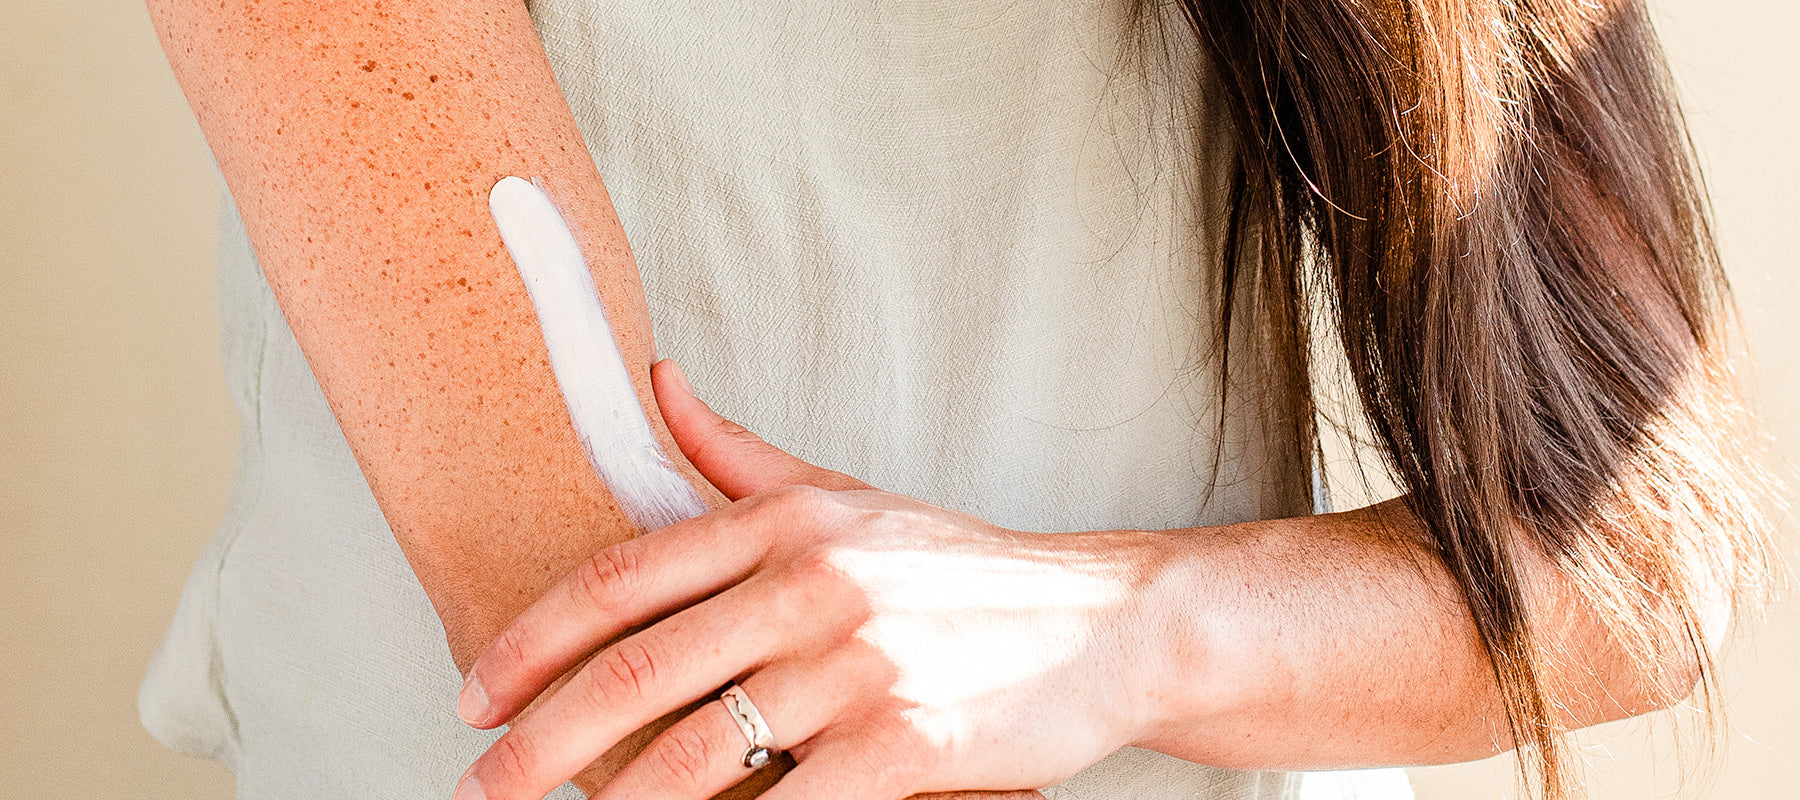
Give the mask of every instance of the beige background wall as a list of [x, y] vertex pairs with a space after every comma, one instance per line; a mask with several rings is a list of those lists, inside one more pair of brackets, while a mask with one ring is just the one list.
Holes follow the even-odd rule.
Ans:
[[[211, 273], [217, 193], [204, 145], [160, 54], [141, 5], [133, 0], [0, 0], [0, 796], [62, 800], [120, 797], [228, 798], [231, 780], [223, 768], [164, 752], [135, 724], [135, 683], [173, 607], [186, 570], [221, 513], [234, 450], [234, 426], [220, 371]], [[1788, 0], [1653, 0], [1710, 170], [1726, 251], [1748, 320], [1770, 423], [1790, 460], [1800, 460], [1800, 293], [1790, 215], [1800, 172], [1793, 129], [1800, 124], [1800, 76], [1790, 48], [1800, 37], [1800, 7]], [[1717, 783], [1688, 790], [1691, 796], [1776, 800], [1800, 796], [1790, 772], [1800, 767], [1800, 606], [1790, 600], [1732, 660], [1729, 681], [1735, 724]], [[1590, 736], [1598, 798], [1669, 797], [1676, 771], [1670, 758], [1646, 755], [1646, 723], [1630, 723]], [[1416, 771], [1420, 795], [1427, 800], [1500, 797], [1507, 783], [1507, 765], [1497, 762]]]

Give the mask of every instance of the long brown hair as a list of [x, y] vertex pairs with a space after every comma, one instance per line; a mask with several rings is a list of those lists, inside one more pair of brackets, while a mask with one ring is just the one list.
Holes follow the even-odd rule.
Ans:
[[[1433, 552], [1457, 582], [1500, 690], [1523, 776], [1549, 797], [1568, 796], [1576, 782], [1566, 758], [1554, 684], [1522, 572], [1522, 547], [1544, 553], [1602, 616], [1613, 638], [1671, 703], [1689, 694], [1693, 663], [1700, 667], [1702, 702], [1713, 705], [1712, 598], [1726, 596], [1733, 614], [1759, 597], [1771, 564], [1761, 473], [1751, 452], [1760, 440], [1739, 402], [1727, 363], [1730, 305], [1692, 152], [1642, 0], [1180, 0], [1231, 106], [1237, 142], [1230, 234], [1224, 248], [1222, 317], [1228, 336], [1234, 309], [1254, 308], [1254, 328], [1301, 417], [1312, 418], [1309, 343], [1315, 333], [1338, 338], [1363, 413]], [[1312, 459], [1318, 438], [1310, 427], [1298, 457]]]

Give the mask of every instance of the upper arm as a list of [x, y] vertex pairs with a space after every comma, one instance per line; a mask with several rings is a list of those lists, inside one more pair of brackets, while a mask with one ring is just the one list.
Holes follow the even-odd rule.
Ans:
[[[581, 242], [643, 404], [653, 410], [647, 371], [653, 352], [640, 286], [625, 239], [522, 3], [512, 0], [394, 0], [347, 3], [322, 0], [148, 0], [157, 31], [240, 210], [265, 274], [393, 530], [451, 633], [453, 649], [461, 659], [581, 557], [632, 532], [582, 457], [554, 382], [529, 300], [486, 210], [488, 188], [506, 174], [537, 178], [558, 201]], [[666, 449], [689, 478], [698, 482], [651, 413]]]

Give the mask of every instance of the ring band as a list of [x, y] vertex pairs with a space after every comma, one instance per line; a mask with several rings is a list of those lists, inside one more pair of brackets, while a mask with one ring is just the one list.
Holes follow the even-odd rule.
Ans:
[[764, 718], [741, 687], [734, 683], [727, 687], [721, 694], [719, 699], [738, 726], [749, 745], [741, 760], [742, 765], [752, 770], [760, 768], [768, 763], [776, 749], [772, 733]]

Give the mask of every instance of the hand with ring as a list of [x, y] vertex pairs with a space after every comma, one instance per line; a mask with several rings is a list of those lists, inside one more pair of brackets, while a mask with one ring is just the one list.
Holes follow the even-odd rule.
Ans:
[[618, 544], [596, 555], [518, 617], [474, 663], [457, 711], [469, 723], [486, 729], [509, 722], [568, 670], [589, 661], [477, 759], [457, 788], [456, 800], [539, 800], [629, 734], [701, 698], [714, 697], [661, 733], [593, 798], [705, 800], [738, 783], [784, 749], [798, 764], [762, 796], [771, 800], [895, 800], [919, 793], [1031, 789], [1056, 784], [1119, 748], [1149, 739], [1160, 722], [1155, 704], [1163, 684], [1160, 621], [1142, 597], [1169, 553], [1161, 534], [1131, 531], [1058, 534], [1021, 533], [885, 491], [793, 458], [710, 411], [669, 362], [652, 372], [658, 402], [682, 451], [734, 504]]

